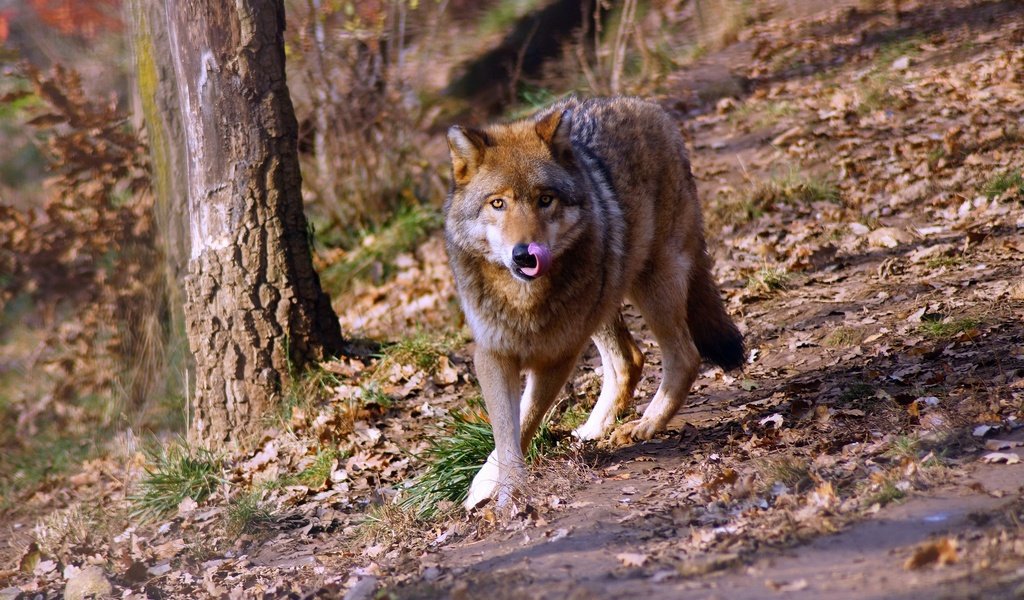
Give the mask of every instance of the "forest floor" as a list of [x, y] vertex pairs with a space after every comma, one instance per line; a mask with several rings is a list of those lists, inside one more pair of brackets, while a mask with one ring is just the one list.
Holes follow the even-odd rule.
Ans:
[[[439, 233], [395, 261], [393, 278], [359, 285], [337, 304], [346, 332], [378, 339], [398, 339], [413, 330], [434, 355], [429, 361], [344, 359], [326, 364], [328, 401], [293, 407], [252, 455], [223, 468], [226, 481], [255, 486], [327, 463], [320, 476], [260, 487], [258, 502], [239, 518], [239, 503], [182, 501], [176, 515], [149, 526], [105, 523], [106, 537], [79, 529], [101, 528], [88, 507], [120, 507], [142, 461], [129, 450], [90, 461], [65, 485], [39, 492], [27, 503], [35, 507], [5, 526], [17, 551], [0, 599], [113, 587], [123, 597], [566, 598], [822, 598], [981, 598], [1024, 595], [1024, 158], [1024, 4], [1006, 2], [911, 2], [901, 14], [836, 7], [751, 24], [737, 42], [669, 76], [657, 99], [677, 116], [688, 141], [722, 293], [746, 336], [749, 359], [742, 373], [704, 369], [685, 408], [665, 433], [648, 442], [613, 448], [573, 443], [564, 434], [595, 397], [599, 359], [591, 349], [569, 384], [554, 421], [555, 451], [534, 461], [528, 494], [512, 516], [453, 508], [425, 521], [395, 506], [408, 480], [420, 473], [427, 438], [477, 394]], [[637, 410], [652, 397], [660, 379], [659, 349], [639, 318], [627, 307], [632, 329], [646, 357]]]

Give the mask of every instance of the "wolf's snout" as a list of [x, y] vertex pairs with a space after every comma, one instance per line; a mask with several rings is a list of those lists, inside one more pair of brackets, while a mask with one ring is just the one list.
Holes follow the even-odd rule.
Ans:
[[529, 252], [529, 244], [521, 243], [514, 246], [512, 254], [512, 259], [516, 266], [523, 268], [535, 268], [537, 259]]
[[513, 248], [512, 259], [519, 273], [530, 279], [538, 277], [547, 272], [551, 265], [552, 260], [550, 251], [546, 245], [533, 242], [528, 244], [516, 244]]

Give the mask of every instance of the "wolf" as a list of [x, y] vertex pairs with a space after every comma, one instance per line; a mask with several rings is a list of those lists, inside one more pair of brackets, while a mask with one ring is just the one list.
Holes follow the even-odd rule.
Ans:
[[[501, 507], [526, 483], [524, 451], [592, 338], [601, 356], [603, 381], [599, 397], [587, 421], [572, 433], [581, 440], [601, 440], [610, 434], [617, 443], [646, 440], [662, 430], [683, 404], [703, 358], [728, 370], [744, 363], [743, 336], [724, 308], [706, 250], [702, 215], [684, 141], [671, 117], [655, 103], [632, 97], [564, 99], [524, 119], [477, 129], [453, 125], [447, 132], [453, 183], [444, 205], [446, 247], [462, 308], [475, 340], [474, 365], [494, 434], [495, 448], [473, 480], [464, 505], [468, 510], [493, 497]], [[663, 379], [652, 401], [640, 417], [616, 427], [616, 419], [628, 412], [645, 360], [620, 313], [624, 299], [636, 306], [662, 349]]]

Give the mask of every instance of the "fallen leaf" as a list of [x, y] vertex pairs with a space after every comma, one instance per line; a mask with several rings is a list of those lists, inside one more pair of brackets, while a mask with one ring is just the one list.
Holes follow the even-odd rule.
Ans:
[[105, 598], [112, 595], [113, 590], [101, 567], [92, 565], [83, 568], [69, 578], [66, 585], [64, 595], [65, 600], [84, 600], [88, 598]]
[[981, 457], [982, 462], [993, 464], [994, 463], [1004, 463], [1008, 465], [1016, 464], [1021, 462], [1020, 456], [1014, 453], [995, 452], [991, 452]]
[[958, 560], [957, 544], [955, 539], [946, 537], [932, 542], [929, 542], [918, 547], [913, 554], [904, 564], [904, 569], [911, 570], [918, 569], [932, 564], [945, 565], [954, 563]]
[[990, 431], [994, 429], [992, 426], [986, 425], [978, 425], [973, 429], [972, 434], [975, 437], [983, 437]]
[[806, 579], [802, 578], [787, 582], [776, 582], [772, 580], [768, 580], [765, 582], [766, 586], [775, 591], [779, 592], [788, 593], [800, 591], [806, 589], [809, 585]]
[[553, 531], [550, 531], [545, 534], [549, 542], [557, 541], [564, 538], [568, 536], [571, 530], [570, 528], [559, 528]]
[[1024, 446], [1024, 441], [1023, 441], [991, 439], [985, 441], [985, 448], [991, 451], [997, 451], [1011, 449], [1015, 447], [1019, 447]]
[[641, 567], [646, 563], [649, 558], [647, 554], [637, 553], [620, 553], [615, 556], [625, 567]]

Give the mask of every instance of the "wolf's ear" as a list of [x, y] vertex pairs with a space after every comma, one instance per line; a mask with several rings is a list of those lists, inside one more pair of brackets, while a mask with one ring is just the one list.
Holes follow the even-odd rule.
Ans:
[[489, 145], [489, 138], [485, 132], [478, 130], [455, 125], [449, 128], [447, 135], [447, 140], [450, 151], [454, 178], [457, 184], [462, 184], [466, 182], [473, 176], [482, 160], [485, 148]]
[[573, 113], [572, 109], [553, 110], [540, 118], [534, 127], [539, 138], [550, 147], [553, 157], [560, 162], [569, 163], [573, 161], [570, 137]]

